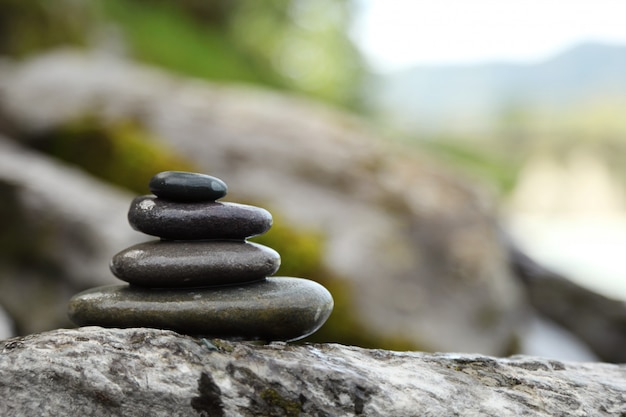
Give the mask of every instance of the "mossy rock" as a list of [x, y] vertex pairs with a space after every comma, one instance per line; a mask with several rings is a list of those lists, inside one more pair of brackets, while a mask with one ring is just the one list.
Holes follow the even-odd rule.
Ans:
[[302, 410], [302, 403], [298, 401], [289, 399], [282, 396], [274, 389], [270, 388], [266, 388], [260, 393], [260, 397], [267, 403], [270, 408], [277, 408], [281, 410], [283, 415], [290, 417], [296, 417], [300, 415]]
[[153, 175], [159, 172], [168, 170], [197, 171], [195, 166], [162, 142], [137, 121], [132, 119], [121, 120], [114, 122], [106, 122], [92, 116], [87, 116], [60, 126], [54, 130], [41, 133], [27, 141], [37, 149], [62, 160], [78, 166], [87, 172], [106, 181], [141, 194], [149, 193], [148, 184]]

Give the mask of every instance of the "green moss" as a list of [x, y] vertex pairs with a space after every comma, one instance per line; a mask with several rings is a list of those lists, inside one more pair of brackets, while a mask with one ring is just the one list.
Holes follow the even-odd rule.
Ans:
[[155, 173], [166, 170], [174, 170], [193, 171], [197, 170], [191, 163], [161, 142], [136, 121], [129, 119], [112, 123], [105, 123], [94, 117], [87, 116], [61, 126], [56, 130], [47, 132], [29, 140], [36, 148], [62, 160], [76, 165], [93, 175], [109, 182], [129, 189], [141, 194], [147, 193], [149, 180]]
[[272, 209], [273, 220], [274, 219], [272, 227], [269, 232], [261, 236], [256, 237], [251, 240], [270, 247], [277, 251], [281, 256], [281, 265], [277, 274], [280, 275], [301, 277], [319, 276], [322, 272], [323, 257], [324, 237], [319, 231], [310, 229], [296, 228], [291, 225], [283, 218]]
[[275, 389], [267, 388], [260, 393], [260, 397], [271, 407], [279, 408], [283, 410], [285, 416], [290, 417], [296, 417], [300, 415], [301, 411], [301, 404], [299, 401], [287, 399], [280, 395]]
[[230, 343], [227, 341], [219, 339], [211, 339], [211, 343], [222, 352], [231, 353], [234, 351], [234, 344]]

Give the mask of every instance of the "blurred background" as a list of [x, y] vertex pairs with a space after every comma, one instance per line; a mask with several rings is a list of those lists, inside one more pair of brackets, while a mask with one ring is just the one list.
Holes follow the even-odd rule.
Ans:
[[505, 2], [474, 1], [463, 3], [446, 1], [433, 5], [418, 1], [366, 2], [357, 19], [354, 38], [381, 82], [370, 101], [383, 121], [407, 137], [463, 166], [495, 186], [499, 193], [503, 212], [517, 240], [538, 259], [599, 291], [626, 299], [626, 281], [620, 255], [626, 242], [624, 215], [624, 164], [619, 161], [626, 132], [626, 30], [618, 17], [626, 10], [620, 2], [610, 0], [601, 2], [578, 1], [565, 5], [557, 1]]
[[621, 254], [626, 244], [626, 27], [622, 22], [626, 7], [621, 1], [486, 1], [274, 0], [270, 1], [60, 0], [54, 3], [32, 0], [0, 0], [0, 315], [5, 316], [4, 337], [70, 325], [63, 314], [67, 300], [77, 290], [116, 281], [107, 270], [108, 258], [128, 245], [147, 239], [129, 228], [124, 216], [133, 195], [147, 192], [148, 179], [157, 172], [172, 169], [199, 171], [220, 177], [230, 185], [229, 200], [260, 205], [274, 213], [275, 227], [257, 240], [276, 249], [284, 259], [279, 275], [304, 276], [324, 283], [334, 295], [337, 307], [327, 325], [310, 341], [332, 341], [379, 348], [471, 351], [499, 355], [518, 353], [541, 354], [563, 359], [624, 361], [626, 273]]

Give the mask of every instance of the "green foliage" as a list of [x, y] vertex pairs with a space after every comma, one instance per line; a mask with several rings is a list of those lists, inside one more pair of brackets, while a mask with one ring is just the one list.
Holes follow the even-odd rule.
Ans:
[[291, 89], [321, 98], [328, 101], [355, 107], [360, 104], [358, 89], [363, 73], [363, 65], [359, 54], [346, 33], [350, 17], [350, 2], [345, 0], [276, 0], [260, 2], [255, 0], [240, 0], [237, 12], [233, 14], [230, 27], [233, 37], [241, 47], [250, 53], [254, 60], [274, 68]]
[[299, 92], [341, 105], [356, 108], [361, 104], [359, 89], [363, 67], [359, 54], [347, 34], [351, 9], [349, 0], [276, 0], [268, 1], [246, 0], [183, 0], [175, 2], [167, 0], [104, 0], [97, 2], [81, 2], [62, 0], [52, 4], [43, 0], [0, 0], [0, 54], [12, 56], [22, 56], [61, 45], [85, 46], [107, 34], [113, 26], [121, 33], [124, 44], [133, 57], [178, 73], [211, 80], [252, 83]]
[[194, 171], [194, 166], [189, 162], [151, 136], [139, 123], [129, 120], [108, 124], [91, 117], [86, 117], [52, 131], [31, 139], [35, 147], [62, 160], [77, 165], [94, 176], [142, 194], [148, 193], [147, 183], [155, 173], [166, 170]]
[[342, 105], [357, 107], [359, 103], [358, 85], [362, 71], [360, 57], [346, 33], [350, 10], [347, 1], [279, 0], [264, 2], [253, 0], [214, 1], [200, 2], [191, 0], [175, 3], [159, 0], [107, 0], [103, 2], [105, 15], [121, 28], [134, 55], [140, 59], [185, 74], [208, 79], [256, 83], [300, 92]]
[[115, 22], [122, 30], [133, 54], [139, 59], [179, 73], [206, 79], [248, 82], [276, 86], [280, 85], [276, 76], [266, 68], [252, 66], [246, 56], [236, 46], [221, 24], [203, 24], [189, 15], [190, 11], [173, 2], [117, 0], [107, 0], [103, 2], [105, 14]]

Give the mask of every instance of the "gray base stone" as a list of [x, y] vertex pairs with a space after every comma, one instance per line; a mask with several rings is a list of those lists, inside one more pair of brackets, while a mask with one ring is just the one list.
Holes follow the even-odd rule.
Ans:
[[91, 327], [74, 330], [60, 330], [0, 342], [0, 416], [165, 416], [169, 417], [186, 416], [395, 416], [623, 416], [626, 412], [626, 366], [597, 363], [578, 364], [521, 356], [504, 359], [472, 354], [431, 354], [363, 349], [332, 344], [296, 346], [279, 343], [260, 345], [212, 340], [207, 342], [167, 331], [148, 329], [106, 329]]
[[175, 330], [181, 333], [248, 340], [294, 340], [306, 337], [321, 327], [333, 310], [333, 299], [329, 292], [322, 286], [312, 281], [298, 278], [276, 277], [252, 284], [206, 289], [152, 290], [134, 286], [120, 285], [100, 287], [88, 290], [74, 296], [69, 302], [69, 315], [73, 322], [79, 325], [98, 325], [106, 327], [149, 327]]

